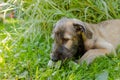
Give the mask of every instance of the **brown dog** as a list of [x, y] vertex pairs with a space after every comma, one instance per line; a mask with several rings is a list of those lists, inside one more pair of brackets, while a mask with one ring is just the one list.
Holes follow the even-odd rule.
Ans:
[[52, 35], [54, 39], [53, 48], [51, 56], [52, 61], [55, 61], [68, 59], [70, 58], [74, 59], [81, 58], [78, 61], [78, 63], [83, 63], [81, 62], [86, 61], [88, 65], [89, 64], [97, 57], [103, 55], [109, 54], [111, 53], [115, 55], [116, 55], [115, 50], [115, 49], [120, 42], [120, 20], [110, 20], [106, 21], [96, 24], [91, 24], [83, 22], [79, 20], [75, 19], [62, 18], [56, 23], [53, 31], [53, 35]]

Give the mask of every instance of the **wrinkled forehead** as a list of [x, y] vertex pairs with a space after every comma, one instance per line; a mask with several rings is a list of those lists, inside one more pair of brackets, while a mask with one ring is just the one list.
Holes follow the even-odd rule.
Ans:
[[67, 20], [63, 19], [65, 20], [61, 20], [57, 22], [53, 31], [53, 34], [56, 35], [57, 38], [58, 35], [62, 35], [60, 37], [66, 38], [70, 38], [74, 36], [74, 30], [75, 32], [73, 25], [73, 21], [71, 20], [65, 19]]

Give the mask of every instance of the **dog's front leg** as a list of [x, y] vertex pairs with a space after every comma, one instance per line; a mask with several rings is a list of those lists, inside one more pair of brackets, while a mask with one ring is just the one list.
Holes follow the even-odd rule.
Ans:
[[80, 62], [80, 64], [84, 62], [85, 61], [88, 65], [97, 57], [101, 56], [105, 56], [106, 54], [110, 54], [110, 51], [106, 49], [91, 49], [87, 51], [78, 61], [79, 64]]

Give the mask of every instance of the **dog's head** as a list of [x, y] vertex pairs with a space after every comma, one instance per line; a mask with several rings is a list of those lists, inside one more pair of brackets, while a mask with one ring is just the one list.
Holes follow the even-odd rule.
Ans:
[[82, 53], [83, 55], [85, 51], [84, 48], [84, 44], [82, 36], [82, 32], [83, 33], [85, 34], [87, 38], [91, 38], [91, 37], [90, 33], [88, 36], [88, 32], [89, 32], [86, 28], [84, 22], [78, 21], [80, 20], [74, 19], [63, 18], [61, 19], [56, 23], [54, 27], [52, 36], [54, 40], [52, 53], [51, 54], [51, 59], [54, 61], [63, 60], [71, 58], [74, 58], [82, 55]]

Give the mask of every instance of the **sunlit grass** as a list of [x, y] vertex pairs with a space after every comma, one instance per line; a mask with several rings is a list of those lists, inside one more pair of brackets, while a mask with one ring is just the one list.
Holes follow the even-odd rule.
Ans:
[[0, 65], [3, 61], [3, 59], [0, 55]]
[[[76, 18], [86, 22], [95, 23], [103, 21], [103, 20], [120, 18], [120, 8], [119, 10], [120, 4], [119, 6], [120, 1], [118, 0], [25, 0], [25, 2], [20, 0], [17, 0], [16, 7], [17, 5], [16, 19], [6, 19], [7, 22], [5, 23], [0, 22], [0, 51], [1, 49], [0, 56], [0, 67], [0, 80], [9, 79], [7, 80], [12, 80], [16, 79], [17, 80], [21, 79], [26, 80], [92, 80], [96, 79], [99, 80], [104, 78], [105, 79], [111, 80], [120, 79], [120, 55], [120, 51], [119, 46], [117, 50], [118, 56], [116, 57], [105, 57], [96, 59], [90, 66], [86, 66], [86, 64], [80, 65], [75, 63], [71, 61], [61, 67], [61, 69], [57, 68], [52, 68], [52, 69], [47, 66], [47, 64], [50, 58], [49, 56], [51, 49], [52, 42], [51, 35], [53, 27], [53, 26], [57, 20], [58, 20], [62, 17]], [[16, 0], [9, 0], [8, 2], [13, 5], [14, 1], [16, 1]]]

